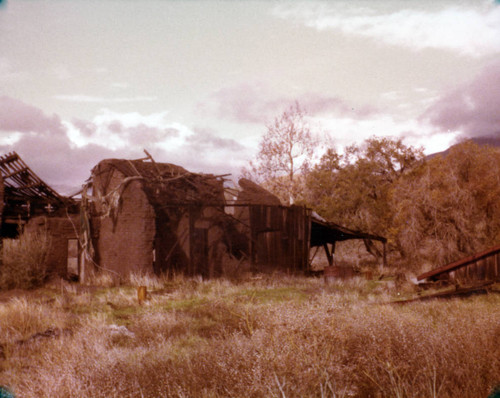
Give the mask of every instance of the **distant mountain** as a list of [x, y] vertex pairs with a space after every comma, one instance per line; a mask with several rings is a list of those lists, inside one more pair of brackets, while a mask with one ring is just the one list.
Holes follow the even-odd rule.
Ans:
[[[500, 148], [500, 134], [497, 136], [491, 136], [473, 137], [466, 139], [465, 139], [461, 142], [465, 141], [470, 140], [479, 145], [483, 145], [485, 146], [487, 145]], [[444, 151], [439, 152], [431, 154], [427, 156], [426, 155], [426, 159], [430, 159], [438, 155], [446, 155], [449, 153], [450, 149], [460, 144], [461, 143], [458, 143], [453, 145]]]

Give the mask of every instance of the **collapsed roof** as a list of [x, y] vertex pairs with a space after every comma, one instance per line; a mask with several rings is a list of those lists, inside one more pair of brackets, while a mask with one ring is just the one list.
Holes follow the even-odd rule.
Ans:
[[143, 188], [152, 205], [163, 207], [167, 206], [206, 205], [220, 205], [224, 203], [222, 187], [224, 176], [217, 176], [210, 174], [199, 174], [190, 172], [179, 166], [167, 163], [156, 163], [149, 154], [147, 158], [135, 160], [115, 159], [105, 159], [92, 169], [92, 177], [99, 176], [99, 186], [92, 187], [103, 192], [107, 192], [111, 176], [110, 170], [117, 169], [125, 178], [122, 184], [126, 185], [130, 180], [142, 180]]
[[16, 223], [20, 220], [25, 220], [32, 216], [37, 214], [51, 212], [74, 203], [74, 201], [60, 195], [36, 175], [26, 164], [15, 151], [0, 157], [0, 212], [4, 223]]
[[374, 240], [386, 243], [386, 238], [379, 236], [366, 233], [359, 231], [353, 230], [325, 220], [316, 213], [312, 212], [311, 231], [311, 247], [322, 246], [327, 243], [334, 244], [335, 242], [353, 239], [363, 239]]

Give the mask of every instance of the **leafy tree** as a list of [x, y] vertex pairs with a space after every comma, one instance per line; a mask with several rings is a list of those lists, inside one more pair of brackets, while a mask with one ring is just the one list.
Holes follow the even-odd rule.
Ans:
[[392, 200], [394, 215], [391, 233], [400, 251], [409, 259], [425, 261], [438, 265], [446, 263], [496, 244], [500, 241], [500, 173], [500, 152], [494, 148], [476, 145], [472, 142], [465, 142], [450, 149], [449, 153], [431, 159], [405, 176], [393, 191]]
[[260, 143], [259, 150], [255, 162], [250, 162], [249, 168], [243, 170], [243, 176], [255, 180], [280, 198], [283, 203], [290, 204], [302, 199], [303, 177], [310, 167], [317, 143], [308, 122], [306, 113], [297, 102], [275, 119], [273, 123], [267, 126], [267, 131]]
[[479, 146], [469, 141], [451, 148], [448, 153], [429, 159], [423, 159], [422, 151], [405, 145], [401, 141], [384, 138], [371, 138], [361, 145], [349, 147], [342, 155], [330, 149], [312, 170], [307, 179], [308, 203], [324, 217], [332, 221], [369, 232], [387, 237], [391, 248], [400, 254], [407, 265], [420, 265], [427, 262], [435, 266], [444, 264], [496, 244], [500, 241], [500, 151], [495, 148]]
[[[308, 175], [306, 184], [307, 198], [307, 203], [325, 218], [334, 222], [367, 232], [387, 237], [392, 224], [393, 213], [391, 199], [392, 191], [399, 180], [403, 176], [423, 158], [422, 150], [405, 145], [401, 139], [381, 138], [373, 137], [361, 144], [347, 147], [341, 155], [334, 150], [330, 148]], [[364, 240], [366, 249], [377, 258], [382, 255], [370, 241]]]
[[336, 153], [333, 149], [329, 149], [310, 173], [307, 180], [308, 203], [324, 217], [335, 222], [376, 234], [386, 235], [392, 216], [390, 206], [391, 191], [398, 179], [422, 159], [423, 155], [421, 150], [405, 145], [401, 139], [381, 138], [374, 137], [367, 140], [362, 145], [354, 145], [346, 148], [343, 154]]

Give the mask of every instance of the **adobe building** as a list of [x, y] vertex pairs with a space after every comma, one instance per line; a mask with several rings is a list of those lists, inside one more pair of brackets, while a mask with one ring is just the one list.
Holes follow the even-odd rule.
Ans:
[[0, 208], [2, 215], [2, 237], [15, 237], [19, 224], [27, 231], [42, 231], [50, 236], [52, 242], [47, 264], [53, 273], [62, 277], [85, 281], [89, 273], [106, 272], [119, 279], [131, 273], [146, 274], [181, 273], [209, 278], [223, 275], [226, 263], [236, 264], [237, 270], [245, 268], [255, 271], [278, 269], [294, 272], [304, 272], [310, 270], [310, 248], [324, 248], [331, 266], [336, 242], [348, 239], [367, 239], [385, 242], [383, 238], [351, 230], [323, 220], [305, 206], [283, 206], [277, 197], [249, 180], [241, 179], [237, 188], [226, 188], [224, 176], [193, 173], [179, 166], [167, 163], [157, 163], [146, 151], [147, 157], [138, 160], [112, 159], [101, 160], [92, 170], [78, 200], [61, 196], [36, 176], [14, 152], [0, 158]]
[[78, 203], [74, 200], [60, 195], [37, 176], [14, 151], [0, 157], [0, 239], [7, 238], [16, 238], [21, 231], [47, 233], [51, 242], [47, 260], [50, 272], [63, 277], [74, 277], [79, 274], [78, 265], [78, 238], [80, 226]]
[[[183, 272], [191, 275], [199, 274], [205, 277], [220, 275], [223, 247], [227, 246], [225, 230], [223, 178], [215, 176], [191, 173], [179, 166], [151, 161], [139, 160], [106, 159], [93, 168], [89, 183], [82, 195], [82, 212], [89, 217], [95, 252], [95, 262], [100, 268], [113, 274]], [[91, 190], [91, 197], [86, 193]]]

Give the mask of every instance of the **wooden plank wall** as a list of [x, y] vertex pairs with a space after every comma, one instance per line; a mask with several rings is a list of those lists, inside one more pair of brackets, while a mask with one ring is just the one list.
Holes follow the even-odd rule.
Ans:
[[451, 279], [459, 283], [481, 281], [500, 281], [500, 252], [494, 252], [489, 255], [468, 264], [449, 273]]
[[296, 206], [288, 207], [264, 205], [250, 205], [250, 226], [252, 238], [251, 258], [254, 265], [271, 266], [292, 270], [306, 270], [308, 266], [311, 215], [309, 210], [304, 207]]

